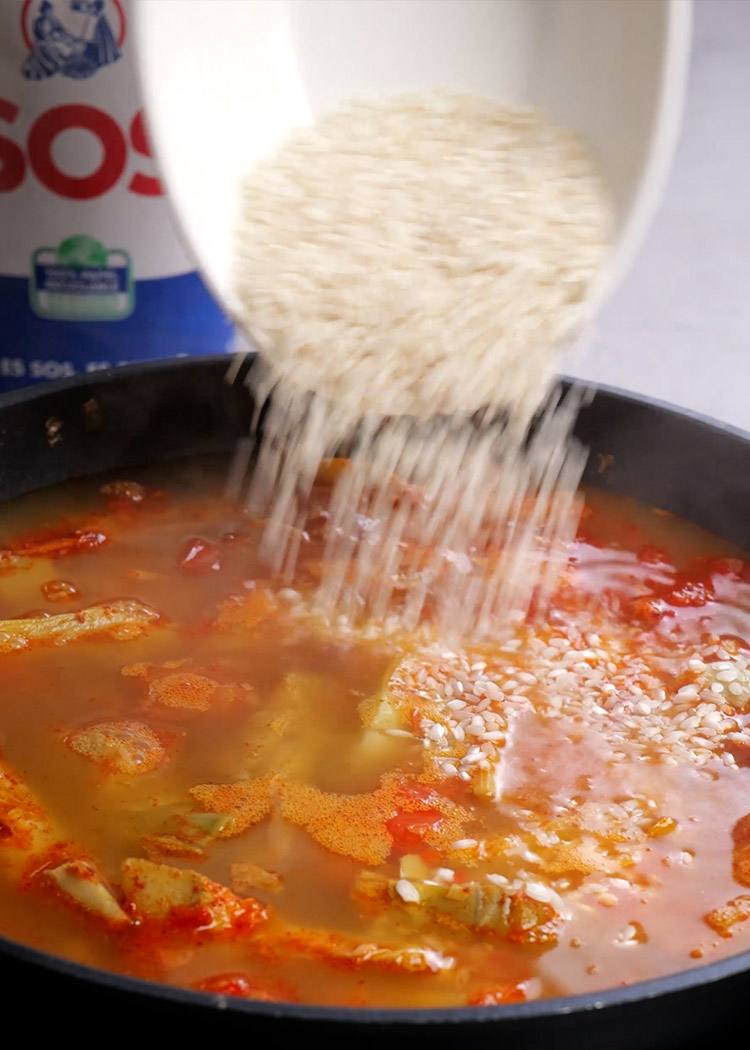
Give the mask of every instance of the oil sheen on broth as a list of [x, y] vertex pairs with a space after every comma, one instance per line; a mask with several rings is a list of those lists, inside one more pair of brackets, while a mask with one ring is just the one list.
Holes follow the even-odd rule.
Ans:
[[750, 821], [748, 813], [750, 565], [728, 545], [666, 514], [590, 491], [569, 567], [542, 622], [531, 619], [495, 645], [449, 651], [429, 639], [429, 623], [417, 635], [319, 622], [307, 606], [319, 576], [333, 463], [314, 489], [294, 581], [271, 578], [256, 553], [263, 526], [220, 496], [224, 465], [202, 461], [161, 472], [82, 483], [34, 494], [3, 508], [0, 529], [0, 654], [4, 684], [0, 734], [0, 932], [7, 937], [89, 964], [184, 986], [254, 998], [374, 1006], [482, 1005], [600, 989], [680, 970], [749, 947]]

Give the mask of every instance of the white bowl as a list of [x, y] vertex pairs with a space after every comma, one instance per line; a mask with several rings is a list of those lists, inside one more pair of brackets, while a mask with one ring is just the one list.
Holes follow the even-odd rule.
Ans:
[[211, 287], [230, 312], [235, 312], [231, 287], [232, 227], [239, 208], [240, 182], [258, 160], [269, 153], [293, 126], [306, 124], [347, 97], [445, 86], [543, 107], [554, 119], [586, 136], [613, 190], [617, 215], [617, 244], [606, 287], [609, 292], [628, 268], [648, 228], [667, 177], [680, 124], [690, 52], [690, 0], [134, 0], [137, 58], [156, 156], [184, 232]]

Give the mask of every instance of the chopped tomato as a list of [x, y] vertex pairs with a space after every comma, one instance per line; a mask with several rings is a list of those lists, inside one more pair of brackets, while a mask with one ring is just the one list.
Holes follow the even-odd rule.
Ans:
[[687, 578], [682, 574], [678, 574], [675, 587], [665, 594], [665, 600], [669, 605], [681, 607], [701, 607], [714, 599], [713, 589], [709, 581]]
[[718, 558], [710, 561], [708, 565], [709, 573], [713, 575], [727, 576], [731, 576], [736, 579], [747, 578], [747, 573], [750, 568], [749, 564], [741, 559], [735, 558]]
[[416, 850], [422, 845], [425, 832], [433, 828], [443, 820], [444, 816], [440, 811], [432, 810], [422, 810], [411, 812], [400, 812], [386, 822], [386, 827], [393, 841], [393, 848], [400, 852], [408, 852]]
[[251, 975], [240, 973], [225, 973], [215, 975], [195, 982], [192, 986], [195, 990], [246, 999], [251, 999], [268, 1002], [287, 1001], [298, 1001], [298, 995], [288, 986], [284, 982], [258, 978]]
[[627, 603], [628, 608], [633, 618], [647, 627], [652, 627], [659, 623], [662, 617], [669, 614], [664, 601], [656, 596], [641, 596]]
[[442, 866], [444, 861], [440, 852], [424, 844], [423, 843], [418, 851], [419, 855], [425, 863], [435, 868]]
[[193, 537], [185, 542], [178, 554], [177, 562], [180, 568], [189, 572], [197, 574], [203, 574], [214, 571], [219, 571], [222, 566], [221, 557], [218, 547], [209, 541], [199, 537]]

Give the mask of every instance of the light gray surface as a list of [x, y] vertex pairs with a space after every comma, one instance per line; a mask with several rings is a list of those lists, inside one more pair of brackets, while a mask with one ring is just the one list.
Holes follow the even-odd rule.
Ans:
[[601, 314], [593, 342], [584, 360], [567, 364], [566, 371], [599, 382], [613, 384], [697, 410], [750, 430], [750, 0], [696, 0], [694, 7], [694, 49], [683, 128], [669, 185], [656, 221], [631, 273]]

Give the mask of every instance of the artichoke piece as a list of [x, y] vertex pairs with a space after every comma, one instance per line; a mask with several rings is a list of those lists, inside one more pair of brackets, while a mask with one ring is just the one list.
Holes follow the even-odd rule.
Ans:
[[495, 774], [493, 769], [486, 770], [478, 769], [472, 777], [471, 784], [473, 792], [477, 797], [487, 799], [495, 799], [497, 795], [497, 787]]
[[112, 926], [121, 927], [129, 924], [129, 919], [93, 865], [86, 861], [74, 860], [44, 871], [44, 879], [53, 884], [61, 896], [81, 908], [89, 914], [103, 920]]
[[177, 856], [194, 857], [202, 859], [206, 856], [204, 847], [220, 836], [231, 820], [229, 814], [212, 812], [185, 812], [181, 804], [178, 811], [169, 813], [165, 825], [165, 830], [158, 834], [146, 836], [141, 840], [148, 851]]
[[205, 860], [207, 856], [206, 851], [198, 844], [182, 839], [175, 835], [169, 834], [161, 834], [157, 835], [144, 836], [141, 841], [148, 857], [152, 858], [153, 854], [164, 856], [190, 857], [199, 860]]
[[238, 928], [251, 929], [267, 918], [266, 910], [252, 898], [240, 899], [228, 889], [198, 872], [131, 857], [122, 864], [122, 889], [127, 902], [134, 908], [140, 919], [166, 922], [177, 920], [186, 928], [192, 918], [195, 928], [214, 933]]
[[4, 869], [9, 866], [19, 874], [30, 859], [43, 855], [54, 848], [64, 837], [60, 829], [55, 826], [50, 816], [34, 795], [9, 766], [0, 760], [0, 862]]
[[199, 873], [139, 859], [129, 859], [122, 865], [122, 886], [126, 899], [136, 910], [140, 918], [163, 920], [169, 918], [175, 909], [209, 908], [214, 925], [229, 926], [232, 920], [222, 905], [222, 888]]
[[357, 751], [357, 761], [369, 768], [379, 767], [383, 771], [397, 764], [402, 753], [407, 729], [407, 725], [404, 715], [390, 697], [376, 694], [363, 701], [359, 706], [358, 711], [364, 728]]
[[382, 732], [394, 729], [402, 729], [404, 725], [404, 717], [392, 700], [387, 696], [383, 696], [374, 704], [367, 700], [360, 710], [363, 720], [370, 730]]
[[70, 644], [93, 637], [106, 637], [112, 640], [125, 641], [139, 637], [152, 628], [158, 626], [162, 615], [143, 603], [133, 599], [118, 599], [113, 601], [91, 606], [80, 611], [44, 617], [0, 620], [0, 653], [8, 653], [36, 646], [58, 646]]
[[426, 880], [431, 878], [432, 874], [432, 870], [420, 855], [416, 854], [406, 854], [401, 858], [400, 865], [400, 877], [411, 880]]
[[254, 934], [252, 945], [258, 952], [270, 954], [272, 958], [298, 956], [310, 958], [335, 968], [348, 970], [373, 969], [387, 972], [435, 974], [455, 968], [455, 959], [433, 948], [417, 946], [392, 947], [376, 943], [364, 942], [349, 934], [321, 929], [288, 926], [274, 928], [262, 928]]
[[220, 837], [222, 832], [227, 826], [231, 818], [227, 814], [221, 813], [208, 812], [202, 813], [198, 812], [194, 812], [186, 815], [183, 819], [186, 823], [194, 828], [200, 838], [213, 838]]
[[[115, 927], [127, 925], [130, 921], [94, 865], [83, 857], [70, 857], [76, 848], [63, 835], [62, 830], [29, 789], [6, 764], [0, 762], [0, 870], [24, 884], [30, 870], [35, 870], [34, 880], [54, 887], [62, 898]], [[46, 866], [53, 855], [61, 861], [67, 856], [67, 860], [52, 868]]]
[[53, 859], [61, 861], [83, 854], [71, 841], [65, 829], [56, 818], [52, 816], [32, 791], [0, 757], [0, 873], [25, 886], [30, 872], [43, 872]]
[[476, 881], [446, 886], [422, 879], [410, 879], [409, 883], [419, 898], [415, 901], [405, 901], [403, 895], [403, 880], [396, 880], [380, 874], [366, 871], [361, 873], [354, 890], [355, 897], [364, 902], [380, 902], [408, 908], [420, 908], [432, 917], [518, 943], [554, 944], [557, 940], [555, 922], [559, 917], [550, 904], [533, 899], [521, 891], [512, 892], [497, 886]]
[[230, 865], [232, 891], [242, 896], [250, 894], [259, 889], [274, 893], [279, 892], [283, 887], [283, 878], [278, 874], [250, 862], [237, 862]]

